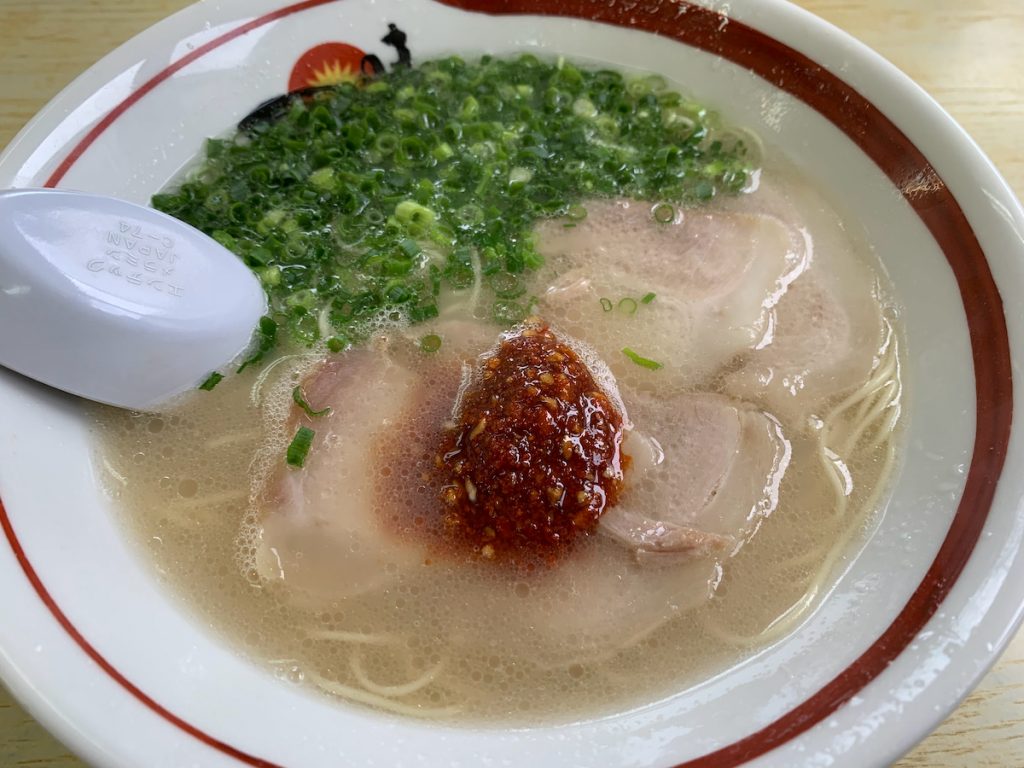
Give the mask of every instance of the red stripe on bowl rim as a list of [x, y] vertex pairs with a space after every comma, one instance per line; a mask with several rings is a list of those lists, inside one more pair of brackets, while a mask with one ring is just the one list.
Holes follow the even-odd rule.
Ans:
[[75, 643], [110, 677], [144, 705], [165, 720], [201, 742], [254, 768], [283, 768], [277, 764], [248, 754], [210, 735], [174, 714], [158, 703], [130, 681], [110, 663], [85, 638], [67, 617], [45, 587], [24, 551], [14, 531], [4, 506], [0, 501], [0, 524], [16, 558], [33, 588], [46, 607]]
[[[984, 254], [961, 207], [922, 153], [901, 130], [856, 90], [800, 52], [751, 27], [706, 8], [681, 0], [673, 3], [645, 0], [629, 6], [584, 0], [436, 0], [460, 10], [498, 15], [532, 14], [568, 17], [646, 31], [718, 55], [750, 70], [768, 82], [800, 99], [843, 131], [896, 185], [934, 237], [953, 271], [963, 300], [971, 341], [976, 387], [976, 430], [974, 450], [961, 500], [941, 549], [906, 605], [885, 632], [855, 661], [810, 698], [757, 732], [715, 751], [680, 764], [675, 768], [734, 768], [792, 740], [835, 712], [898, 657], [933, 615], [959, 577], [983, 529], [1006, 456], [1013, 410], [1009, 341], [1000, 296]], [[281, 768], [218, 740], [167, 710], [127, 679], [82, 636], [51, 597], [22, 548], [5, 510], [0, 502], [0, 524], [31, 586], [58, 622], [82, 650], [132, 696], [168, 722], [214, 749], [256, 768]], [[121, 115], [163, 81], [208, 52], [271, 21], [338, 0], [305, 0], [276, 10], [236, 27], [178, 60], [146, 82], [98, 122], [71, 150], [45, 184], [55, 187], [90, 145]], [[912, 187], [906, 182], [923, 177], [932, 183]]]
[[308, 9], [320, 6], [338, 0], [305, 0], [298, 3], [283, 7], [236, 27], [200, 46], [168, 66], [144, 83], [110, 111], [77, 143], [53, 172], [44, 185], [46, 187], [56, 187], [73, 165], [105, 130], [126, 111], [156, 87], [182, 69], [211, 51], [251, 31], [274, 21]]

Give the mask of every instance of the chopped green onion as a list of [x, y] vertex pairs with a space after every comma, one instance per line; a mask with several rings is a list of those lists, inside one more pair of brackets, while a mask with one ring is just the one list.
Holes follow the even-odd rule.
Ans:
[[670, 223], [675, 219], [676, 211], [674, 207], [667, 203], [659, 203], [652, 208], [652, 215], [656, 221], [663, 224]]
[[481, 223], [485, 218], [483, 210], [479, 206], [472, 204], [467, 204], [456, 210], [455, 215], [456, 219], [461, 223], [468, 225], [473, 225]]
[[586, 218], [588, 213], [586, 207], [580, 204], [574, 204], [569, 206], [566, 213], [567, 218], [576, 221], [582, 220]]
[[479, 112], [479, 102], [471, 94], [463, 102], [459, 114], [462, 119], [470, 119], [477, 116]]
[[514, 301], [501, 299], [494, 302], [492, 309], [492, 315], [494, 320], [501, 325], [510, 326], [520, 322], [529, 314], [528, 308]]
[[526, 289], [521, 280], [515, 275], [508, 272], [498, 272], [490, 276], [488, 281], [495, 294], [500, 298], [510, 299], [517, 298], [525, 293]]
[[406, 200], [398, 204], [395, 209], [395, 216], [397, 220], [411, 229], [424, 229], [433, 225], [436, 219], [436, 215], [434, 211], [427, 207], [411, 200]]
[[646, 294], [640, 299], [641, 303], [645, 305], [650, 304], [656, 297], [656, 293], [650, 292]]
[[308, 402], [302, 389], [301, 386], [296, 386], [293, 390], [292, 394], [293, 400], [310, 418], [315, 418], [329, 415], [332, 410], [329, 406], [319, 410], [314, 410]]
[[223, 375], [217, 372], [213, 372], [200, 384], [198, 388], [205, 391], [211, 391], [224, 377]]
[[315, 432], [311, 429], [305, 426], [300, 426], [287, 449], [286, 456], [286, 463], [290, 466], [297, 468], [302, 468], [309, 452]]
[[605, 298], [601, 298], [600, 302], [602, 309], [606, 312], [610, 312], [613, 308], [613, 304], [609, 299]]
[[336, 336], [327, 339], [326, 345], [331, 353], [337, 353], [343, 351], [348, 346], [348, 342], [343, 338]]
[[534, 172], [527, 168], [518, 166], [512, 168], [509, 173], [509, 183], [512, 188], [522, 187], [532, 179]]
[[279, 285], [281, 281], [281, 272], [280, 268], [275, 266], [254, 270], [263, 285], [265, 289], [271, 289]]
[[334, 170], [328, 167], [319, 169], [310, 175], [309, 180], [311, 185], [321, 190], [328, 191], [334, 187]]
[[260, 362], [269, 350], [274, 346], [276, 339], [278, 327], [277, 323], [269, 316], [265, 316], [260, 318], [257, 330], [257, 347], [254, 353], [241, 364], [237, 370], [239, 373], [249, 366]]
[[417, 241], [411, 238], [405, 238], [398, 243], [399, 247], [409, 259], [416, 258], [423, 251]]
[[239, 136], [208, 141], [202, 166], [179, 187], [154, 196], [152, 205], [211, 235], [257, 274], [268, 297], [269, 312], [283, 332], [261, 330], [257, 351], [242, 367], [259, 362], [278, 341], [311, 345], [323, 340], [333, 353], [366, 340], [376, 318], [387, 312], [416, 324], [436, 315], [446, 293], [480, 285], [498, 323], [512, 324], [523, 317], [522, 292], [531, 286], [530, 274], [544, 263], [530, 240], [539, 221], [556, 218], [569, 229], [586, 217], [585, 200], [621, 198], [650, 202], [654, 219], [668, 224], [684, 206], [743, 191], [758, 160], [741, 133], [722, 124], [718, 115], [672, 91], [659, 76], [628, 77], [611, 70], [524, 55], [463, 60], [457, 57], [428, 61], [318, 91], [314, 97], [285, 96], [280, 111], [248, 121]]
[[385, 154], [391, 154], [398, 148], [398, 138], [395, 134], [385, 132], [378, 135], [375, 141], [375, 147], [381, 152]]
[[442, 347], [442, 341], [441, 337], [435, 334], [424, 335], [420, 342], [421, 350], [426, 353], [435, 353]]
[[622, 349], [622, 353], [634, 363], [650, 370], [657, 370], [663, 367], [661, 363], [641, 356], [631, 349], [627, 347]]
[[455, 155], [455, 150], [446, 142], [442, 142], [432, 150], [432, 156], [440, 162], [447, 160]]
[[695, 188], [694, 193], [698, 200], [705, 201], [709, 200], [715, 196], [715, 187], [711, 182], [705, 179], [698, 182]]
[[638, 310], [638, 304], [634, 299], [626, 297], [620, 300], [618, 304], [618, 310], [628, 315], [635, 315]]
[[588, 99], [582, 97], [577, 99], [573, 104], [573, 113], [579, 117], [588, 118], [596, 116], [598, 111], [594, 104]]

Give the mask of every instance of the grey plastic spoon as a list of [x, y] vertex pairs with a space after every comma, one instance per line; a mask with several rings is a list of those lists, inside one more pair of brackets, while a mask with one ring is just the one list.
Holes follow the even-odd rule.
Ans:
[[71, 191], [27, 189], [0, 191], [0, 365], [56, 388], [93, 400], [129, 409], [151, 409], [202, 382], [213, 371], [228, 364], [247, 349], [257, 323], [266, 310], [266, 297], [258, 280], [239, 258], [197, 229], [153, 209], [104, 196]]

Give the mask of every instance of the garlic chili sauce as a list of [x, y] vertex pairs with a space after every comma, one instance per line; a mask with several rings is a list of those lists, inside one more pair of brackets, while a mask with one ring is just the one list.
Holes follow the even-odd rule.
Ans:
[[449, 544], [486, 560], [507, 560], [522, 564], [540, 561], [551, 563], [579, 537], [594, 532], [603, 512], [618, 501], [628, 460], [620, 451], [624, 416], [598, 384], [583, 358], [541, 321], [533, 320], [505, 336], [493, 353], [483, 357], [469, 385], [463, 390], [454, 420], [444, 428], [433, 461], [444, 540]]

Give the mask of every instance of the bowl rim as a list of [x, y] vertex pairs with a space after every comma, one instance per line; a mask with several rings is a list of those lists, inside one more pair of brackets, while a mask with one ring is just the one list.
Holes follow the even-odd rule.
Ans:
[[[687, 0], [672, 4], [654, 2], [627, 9], [625, 5], [555, 0], [433, 0], [469, 12], [563, 16], [644, 30], [713, 53], [747, 68], [825, 116], [872, 158], [901, 192], [935, 238], [954, 271], [967, 312], [976, 380], [977, 429], [970, 469], [954, 519], [941, 550], [908, 604], [872, 647], [818, 693], [765, 728], [733, 744], [679, 765], [688, 768], [740, 765], [792, 740], [833, 713], [885, 669], [907, 646], [936, 611], [956, 583], [982, 531], [1007, 454], [1011, 432], [1013, 399], [1009, 337], [1000, 294], [983, 250], [961, 205], [923, 154], [893, 121], [857, 90], [806, 55], [749, 24]], [[119, 116], [170, 76], [216, 48], [269, 22], [339, 0], [307, 0], [289, 4], [240, 24], [186, 54], [140, 85], [78, 140], [47, 180], [46, 186], [54, 188], [82, 154]], [[67, 633], [109, 675], [146, 706], [193, 737], [249, 765], [273, 766], [209, 736], [159, 705], [117, 671], [75, 628], [48, 592], [21, 547], [9, 517], [0, 502], [0, 526], [32, 587]], [[929, 102], [956, 127], [951, 118], [915, 84], [859, 42], [801, 9], [773, 0], [765, 4], [768, 12], [780, 8], [844, 37]], [[0, 165], [53, 105], [59, 103], [70, 85], [18, 134], [0, 158]], [[907, 188], [907, 164], [931, 176], [932, 186]], [[127, 42], [84, 73], [82, 79], [168, 20], [164, 20]], [[70, 742], [79, 743], [78, 735], [63, 722], [50, 719], [46, 724]], [[961, 130], [963, 136], [1012, 200], [1012, 195], [993, 167]], [[988, 663], [993, 663], [1012, 632], [1007, 631]], [[1019, 607], [1008, 629], [1018, 626], [1024, 614]], [[686, 25], [679, 24], [679, 7], [685, 7]], [[180, 14], [192, 13], [201, 3], [185, 8]], [[780, 55], [791, 66], [777, 67]], [[975, 683], [988, 666], [978, 669]]]

